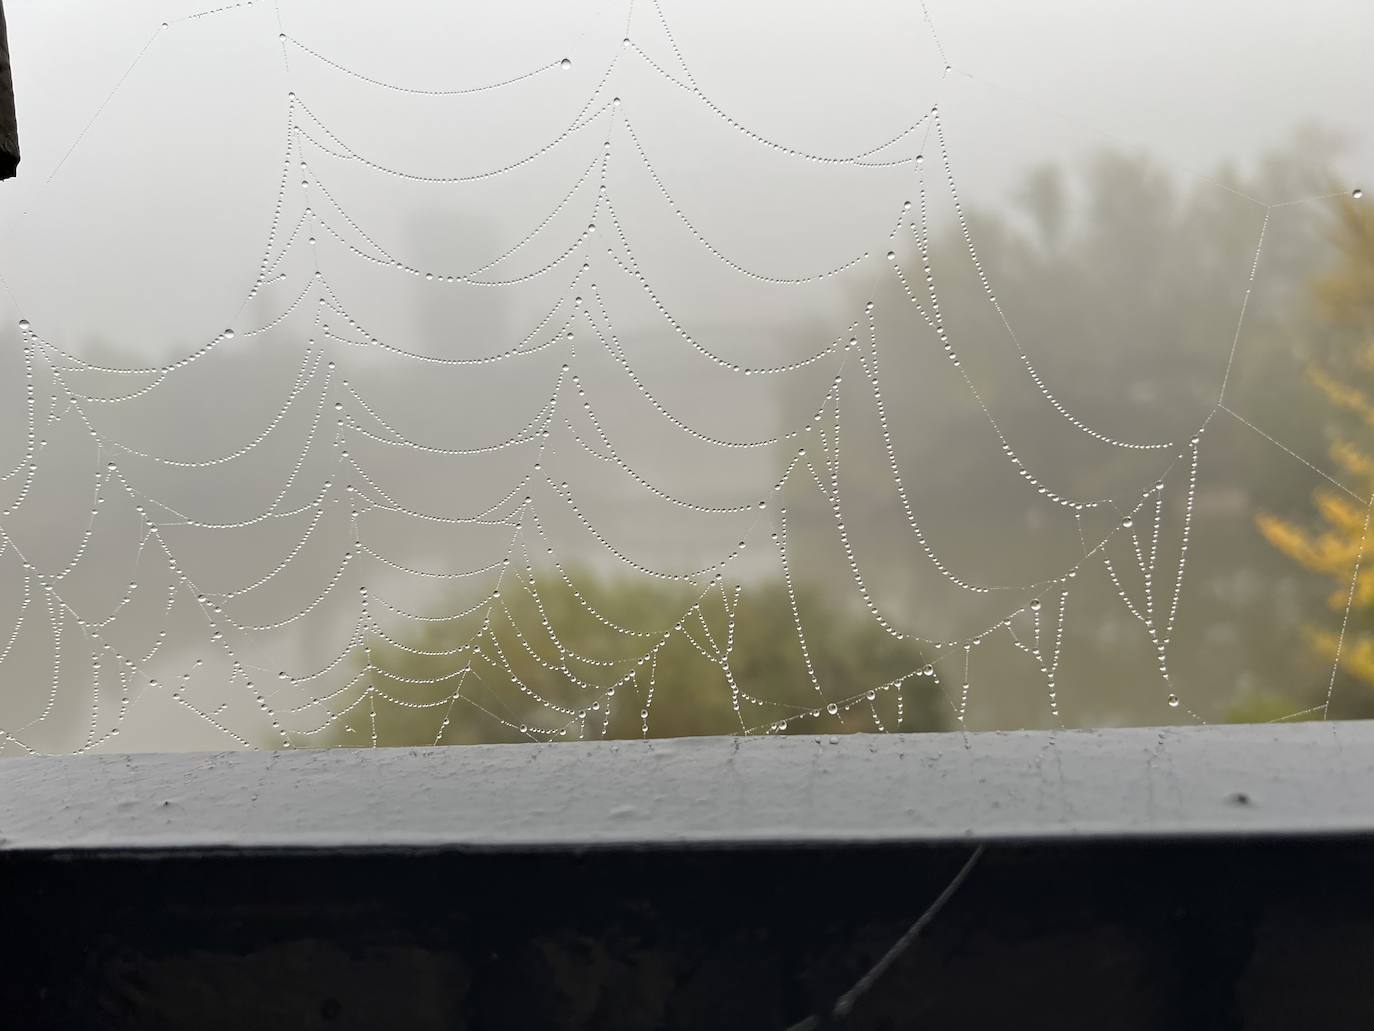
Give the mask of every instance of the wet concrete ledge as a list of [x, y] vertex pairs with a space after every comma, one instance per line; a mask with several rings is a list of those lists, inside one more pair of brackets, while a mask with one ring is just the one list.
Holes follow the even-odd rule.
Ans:
[[423, 849], [498, 850], [1039, 841], [1125, 838], [1348, 835], [1374, 833], [1374, 722], [1056, 732], [695, 739], [303, 752], [36, 757], [0, 761], [0, 851], [100, 851], [192, 849]]
[[981, 841], [985, 852], [955, 896], [841, 1025], [854, 1031], [905, 1028], [1367, 1028], [1374, 1025], [1374, 980], [1366, 974], [1374, 938], [1374, 726], [1350, 723], [1167, 730], [604, 743], [305, 753], [37, 758], [0, 761], [0, 872], [7, 931], [0, 939], [0, 1009], [7, 1027], [30, 1029], [490, 1029], [787, 1028], [831, 1006], [912, 925]]

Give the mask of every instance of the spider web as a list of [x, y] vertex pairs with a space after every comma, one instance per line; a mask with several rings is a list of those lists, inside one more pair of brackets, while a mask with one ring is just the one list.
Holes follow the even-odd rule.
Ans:
[[[855, 99], [799, 118], [768, 96], [737, 102], [712, 87], [729, 60], [680, 44], [665, 9], [653, 0], [629, 9], [623, 32], [511, 63], [535, 45], [508, 47], [486, 77], [424, 57], [420, 29], [377, 62], [323, 15], [298, 33], [287, 10], [246, 2], [180, 16], [160, 25], [46, 179], [46, 190], [80, 174], [82, 147], [135, 71], [166, 53], [174, 74], [196, 58], [176, 49], [239, 17], [259, 45], [268, 19], [282, 82], [277, 158], [266, 235], [235, 309], [204, 326], [216, 303], [178, 295], [200, 335], [146, 340], [134, 320], [119, 320], [100, 348], [68, 337], [61, 312], [17, 319], [6, 371], [7, 462], [0, 481], [1, 666], [10, 669], [0, 715], [8, 753], [112, 748], [129, 725], [154, 726], [161, 748], [202, 741], [283, 748], [386, 738], [390, 720], [419, 720], [440, 744], [469, 724], [524, 741], [607, 736], [623, 712], [642, 735], [657, 734], [666, 670], [689, 663], [724, 718], [704, 728], [749, 734], [930, 729], [912, 716], [922, 696], [954, 727], [1217, 719], [1220, 703], [1174, 660], [1186, 619], [1208, 603], [1191, 586], [1210, 439], [1219, 431], [1258, 441], [1365, 507], [1369, 500], [1250, 420], [1232, 381], [1277, 223], [1331, 195], [1293, 194], [1268, 202], [1222, 182], [1199, 185], [1250, 232], [1232, 245], [1206, 339], [1166, 400], [1127, 411], [1075, 383], [1076, 362], [1127, 360], [1108, 326], [1057, 350], [1024, 304], [1002, 294], [1009, 258], [985, 258], [985, 223], [966, 205], [961, 159], [976, 166], [975, 75], [959, 71], [923, 7], [894, 80], [850, 83]], [[763, 626], [799, 664], [785, 690], [739, 656], [750, 627]], [[1072, 660], [1075, 621], [1084, 639], [1106, 632], [1120, 666]], [[855, 681], [825, 650], [893, 649]], [[23, 216], [38, 235], [71, 211], [52, 201]], [[1132, 705], [1099, 706], [1094, 681], [1109, 674]], [[179, 265], [199, 261], [195, 233], [169, 247]], [[4, 284], [19, 312], [33, 295], [17, 273]], [[822, 645], [840, 620], [868, 634]], [[1339, 628], [1351, 619], [1358, 557]], [[262, 216], [221, 210], [218, 225]]]

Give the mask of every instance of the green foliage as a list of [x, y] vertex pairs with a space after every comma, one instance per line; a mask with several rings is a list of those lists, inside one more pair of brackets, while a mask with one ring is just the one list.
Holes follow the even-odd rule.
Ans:
[[[786, 720], [786, 732], [823, 733], [876, 729], [930, 730], [948, 726], [953, 709], [936, 680], [918, 674], [926, 660], [914, 645], [891, 638], [858, 604], [846, 555], [835, 547], [831, 499], [793, 480], [785, 497], [792, 518], [789, 551], [793, 576], [808, 578], [794, 600], [780, 580], [701, 590], [671, 581], [538, 572], [505, 584], [500, 598], [453, 600], [457, 618], [420, 623], [400, 619], [392, 641], [370, 637], [370, 663], [329, 704], [342, 715], [314, 743], [399, 745], [644, 736], [658, 737], [769, 730]], [[1039, 369], [1083, 420], [1141, 439], [1179, 439], [1205, 419], [1228, 367], [1228, 395], [1296, 453], [1321, 456], [1329, 446], [1330, 399], [1292, 374], [1320, 356], [1339, 385], [1369, 373], [1369, 228], [1327, 239], [1321, 219], [1288, 212], [1267, 228], [1263, 252], [1263, 286], [1246, 305], [1242, 359], [1227, 367], [1244, 275], [1258, 242], [1263, 213], [1243, 197], [1302, 197], [1328, 193], [1340, 142], [1309, 129], [1244, 172], [1222, 167], [1212, 179], [1178, 179], [1141, 155], [1105, 152], [1084, 166], [1032, 168], [1015, 196], [1021, 211], [967, 209], [981, 260]], [[1192, 524], [1196, 548], [1182, 602], [1186, 628], [1171, 647], [1171, 666], [1189, 676], [1189, 706], [1209, 719], [1255, 721], [1287, 717], [1307, 703], [1317, 649], [1293, 648], [1293, 609], [1278, 587], [1290, 586], [1300, 608], [1318, 612], [1325, 586], [1291, 576], [1291, 554], [1235, 529], [1257, 510], [1292, 516], [1312, 488], [1309, 469], [1282, 461], [1260, 437], [1219, 419], [1207, 442], [1207, 494]], [[1022, 495], [968, 475], [985, 414], [957, 392], [925, 392], [912, 419], [889, 397], [894, 439], [908, 489], [930, 500], [923, 515], [940, 529], [970, 569], [994, 554], [990, 582], [1029, 582], [1054, 526], [1010, 520]], [[1080, 701], [1060, 719], [1026, 685], [1019, 655], [980, 654], [979, 726], [1152, 721], [1160, 718], [1164, 689], [1123, 643], [1144, 631], [1108, 596], [1099, 619], [1068, 624], [1060, 691]], [[984, 596], [971, 594], [967, 614], [919, 584], [906, 563], [883, 558], [914, 553], [909, 525], [894, 500], [887, 454], [863, 438], [867, 411], [847, 392], [844, 495], [888, 502], [853, 505], [846, 513], [850, 536], [864, 552], [866, 585], [899, 627], [975, 625]], [[970, 276], [963, 234], [937, 226], [930, 245], [947, 320], [968, 339], [993, 339], [981, 281]], [[1034, 426], [1046, 406], [1018, 380], [990, 378], [981, 395], [1007, 425]], [[1110, 463], [1064, 463], [1070, 493], [1096, 498], [1117, 488]], [[804, 384], [782, 387], [780, 406], [793, 415], [815, 405]], [[1342, 660], [1349, 669], [1363, 656], [1363, 626], [1351, 626]], [[883, 352], [884, 372], [898, 381], [911, 367], [897, 346]], [[1236, 669], [1257, 670], [1257, 686], [1238, 694]], [[1338, 560], [1343, 608], [1351, 555]], [[1273, 591], [1245, 592], [1244, 578], [1277, 585]], [[903, 720], [897, 721], [897, 688], [882, 688], [902, 677]], [[1327, 361], [1339, 336], [1345, 365]], [[1017, 548], [1001, 547], [1012, 526]], [[1244, 628], [1229, 637], [1210, 629]]]
[[[1178, 631], [1169, 644], [1169, 666], [1187, 708], [1173, 709], [1148, 653], [1148, 632], [1117, 598], [1100, 560], [1087, 560], [1067, 606], [1058, 714], [1045, 703], [1037, 669], [1013, 649], [976, 651], [969, 723], [979, 729], [1145, 723], [1184, 718], [1251, 719], [1237, 695], [1253, 679], [1268, 695], [1295, 694], [1280, 717], [1312, 704], [1307, 687], [1327, 692], [1321, 655], [1305, 646], [1293, 611], [1320, 613], [1327, 587], [1270, 550], [1248, 524], [1254, 512], [1301, 513], [1314, 483], [1311, 469], [1286, 457], [1271, 441], [1347, 477], [1347, 469], [1327, 461], [1329, 408], [1302, 370], [1338, 336], [1369, 327], [1371, 231], [1329, 233], [1333, 198], [1266, 211], [1245, 197], [1320, 197], [1335, 192], [1340, 139], [1309, 128], [1243, 166], [1219, 168], [1206, 178], [1178, 175], [1151, 154], [1104, 150], [1085, 162], [1035, 166], [1009, 194], [966, 195], [964, 209], [981, 265], [1017, 340], [1014, 344], [990, 315], [984, 281], [973, 269], [961, 227], [938, 215], [939, 190], [933, 188], [929, 267], [948, 330], [980, 400], [960, 389], [925, 389], [921, 353], [937, 346], [933, 331], [912, 320], [912, 340], [879, 338], [892, 448], [922, 529], [952, 571], [974, 584], [1026, 584], [1048, 575], [1042, 560], [1065, 546], [1062, 523], [1037, 512], [1039, 502], [1016, 481], [993, 476], [997, 460], [985, 451], [990, 411], [1028, 465], [1068, 496], [1134, 503], [1120, 473], [1136, 459], [1114, 456], [1062, 432], [1044, 398], [1004, 357], [1022, 347], [1059, 403], [1085, 425], [1125, 440], [1185, 442], [1207, 424]], [[869, 590], [895, 625], [918, 632], [981, 626], [988, 619], [987, 596], [928, 588], [906, 513], [895, 501], [889, 458], [870, 418], [862, 378], [847, 371], [841, 475], [848, 506], [844, 517]], [[831, 500], [802, 481], [787, 494], [793, 566], [820, 582], [844, 582], [851, 557], [835, 545]], [[1178, 547], [1186, 461], [1169, 472], [1163, 547]], [[1225, 380], [1227, 401], [1272, 439], [1213, 409]], [[1353, 554], [1334, 556], [1344, 606]], [[913, 254], [907, 273], [918, 281], [924, 270]], [[1244, 296], [1250, 270], [1259, 269], [1253, 296]], [[1368, 200], [1341, 203], [1347, 214]]]
[[1302, 711], [1302, 707], [1292, 698], [1279, 693], [1267, 692], [1243, 695], [1236, 700], [1226, 712], [1226, 722], [1241, 723], [1289, 722], [1322, 718], [1321, 709]]
[[865, 612], [841, 611], [822, 590], [798, 589], [795, 600], [806, 640], [804, 653], [788, 590], [779, 582], [700, 589], [668, 581], [602, 580], [590, 574], [525, 576], [467, 614], [426, 623], [423, 632], [369, 643], [367, 661], [335, 703], [348, 711], [311, 743], [388, 746], [507, 742], [556, 739], [665, 737], [778, 730], [794, 733], [836, 733], [878, 729], [933, 730], [945, 728], [951, 708], [934, 678], [923, 675], [924, 657], [915, 645], [891, 637]]

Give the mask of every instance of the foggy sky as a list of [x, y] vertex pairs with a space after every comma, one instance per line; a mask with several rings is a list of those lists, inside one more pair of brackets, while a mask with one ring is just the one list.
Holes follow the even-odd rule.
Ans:
[[[329, 0], [244, 3], [211, 17], [177, 20], [220, 4], [142, 2], [130, 9], [101, 4], [11, 0], [8, 6], [25, 173], [0, 195], [0, 268], [28, 313], [74, 338], [138, 321], [136, 340], [181, 341], [201, 330], [207, 308], [233, 315], [262, 244], [281, 154], [285, 95], [294, 84], [310, 103], [334, 93], [345, 105], [378, 103], [377, 91], [357, 91], [313, 58], [276, 40], [279, 27], [340, 63], [386, 81], [423, 88], [458, 88], [497, 81], [567, 56], [573, 69], [524, 90], [433, 103], [437, 124], [490, 108], [477, 139], [457, 140], [432, 163], [451, 166], [481, 153], [512, 154], [567, 120], [593, 88], [627, 31], [663, 67], [675, 67], [651, 3], [486, 5], [376, 4]], [[749, 129], [800, 149], [841, 153], [883, 141], [934, 103], [943, 103], [965, 200], [992, 208], [1028, 164], [1080, 155], [1110, 140], [1139, 149], [1179, 173], [1211, 174], [1221, 161], [1244, 161], [1304, 122], [1316, 121], [1350, 134], [1349, 185], [1358, 185], [1374, 161], [1367, 5], [1357, 0], [1327, 0], [1281, 11], [1240, 2], [928, 2], [939, 48], [917, 4], [731, 3], [666, 4], [677, 44], [704, 91]], [[719, 123], [692, 115], [673, 161], [679, 183], [732, 158], [743, 184], [702, 183], [703, 225], [720, 236], [743, 218], [770, 217], [771, 241], [807, 257], [850, 256], [880, 225], [875, 212], [823, 203], [855, 182], [816, 183], [750, 150], [737, 153]], [[627, 53], [610, 92], [624, 93], [626, 115], [642, 126], [680, 114], [676, 90]], [[496, 233], [517, 227], [526, 211], [479, 194], [477, 202]], [[124, 278], [135, 267], [164, 289], [158, 305]], [[192, 242], [197, 253], [195, 295], [177, 287]], [[893, 198], [904, 189], [902, 174], [866, 177]], [[148, 49], [112, 98], [108, 95], [146, 44]], [[83, 304], [66, 304], [66, 285], [80, 286]], [[464, 205], [462, 193], [450, 189], [444, 203]]]

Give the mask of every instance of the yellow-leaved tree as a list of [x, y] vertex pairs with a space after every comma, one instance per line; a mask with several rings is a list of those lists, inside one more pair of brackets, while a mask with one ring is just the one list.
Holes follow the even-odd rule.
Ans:
[[[1352, 715], [1368, 715], [1374, 705], [1374, 564], [1367, 553], [1371, 540], [1370, 506], [1366, 500], [1374, 493], [1374, 209], [1354, 195], [1340, 204], [1331, 228], [1331, 241], [1340, 257], [1311, 283], [1311, 297], [1319, 324], [1328, 331], [1307, 368], [1308, 379], [1334, 411], [1329, 452], [1337, 474], [1349, 491], [1322, 487], [1313, 494], [1317, 518], [1306, 524], [1267, 513], [1257, 516], [1258, 529], [1273, 546], [1308, 570], [1330, 577], [1334, 586], [1328, 602], [1336, 614], [1349, 613], [1348, 623], [1342, 615], [1307, 631], [1311, 645], [1333, 662], [1339, 653], [1340, 670], [1368, 689], [1352, 708]], [[1358, 561], [1359, 575], [1351, 577]]]

